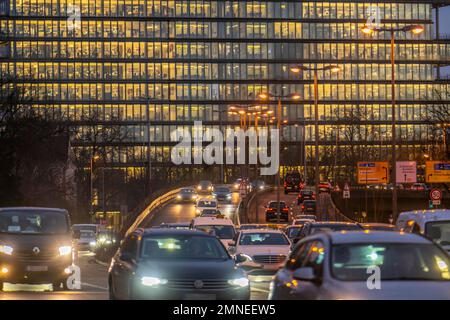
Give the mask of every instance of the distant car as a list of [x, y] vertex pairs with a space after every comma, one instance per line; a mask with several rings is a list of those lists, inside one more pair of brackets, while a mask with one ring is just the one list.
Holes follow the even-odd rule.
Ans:
[[320, 182], [319, 185], [319, 192], [329, 193], [331, 192], [333, 188], [330, 182]]
[[78, 234], [76, 244], [76, 250], [79, 251], [94, 251], [97, 244], [97, 237], [96, 233], [91, 230], [80, 230]]
[[163, 228], [174, 229], [183, 230], [190, 229], [190, 222], [182, 222], [180, 223], [162, 223], [159, 227], [159, 228]]
[[217, 200], [208, 198], [199, 198], [195, 206], [197, 215], [200, 215], [204, 209], [213, 209], [217, 210], [219, 206]]
[[[436, 300], [450, 299], [450, 278], [448, 268], [450, 264], [450, 259], [446, 252], [426, 238], [412, 234], [376, 231], [360, 232], [345, 232], [317, 233], [298, 242], [295, 248], [289, 256], [283, 268], [278, 271], [270, 286], [269, 299], [274, 300], [352, 300], [356, 299], [371, 300], [415, 300], [419, 299]], [[368, 278], [375, 273], [370, 271], [378, 268], [381, 285], [379, 289], [368, 285]]]
[[232, 199], [232, 193], [231, 189], [225, 186], [218, 186], [213, 188], [212, 195], [218, 200], [216, 201], [221, 201], [231, 203]]
[[306, 237], [312, 234], [323, 232], [348, 231], [363, 230], [363, 229], [359, 224], [347, 222], [342, 222], [320, 221], [321, 222], [314, 221], [311, 222], [306, 222], [303, 227], [299, 237], [302, 238]]
[[230, 243], [229, 252], [235, 255], [237, 264], [245, 270], [249, 276], [256, 275], [273, 275], [283, 264], [289, 253], [291, 244], [290, 242], [284, 233], [278, 230], [267, 230], [269, 229], [257, 230], [246, 230], [240, 231], [238, 238], [235, 242]]
[[192, 188], [182, 188], [179, 192], [176, 198], [177, 201], [180, 202], [191, 202], [195, 203], [198, 197], [197, 192]]
[[316, 198], [315, 192], [311, 190], [301, 190], [298, 195], [297, 200], [297, 204], [300, 205], [303, 201], [308, 200], [315, 200]]
[[213, 189], [213, 185], [211, 181], [206, 180], [201, 180], [197, 186], [197, 192], [200, 194], [211, 194], [211, 193]]
[[299, 237], [300, 234], [303, 227], [303, 224], [298, 224], [300, 225], [292, 225], [286, 228], [285, 232], [287, 236], [293, 244], [297, 243], [300, 238]]
[[296, 219], [311, 220], [315, 221], [316, 219], [317, 221], [317, 216], [312, 214], [300, 214], [296, 216]]
[[396, 226], [391, 224], [381, 223], [360, 223], [360, 224], [365, 230], [382, 231], [397, 231]]
[[251, 190], [251, 183], [250, 183], [248, 178], [243, 178], [245, 179], [239, 178], [235, 180], [232, 186], [232, 191], [235, 192], [240, 192], [241, 190], [241, 184], [242, 186], [246, 192], [250, 192]]
[[250, 292], [249, 281], [244, 271], [236, 267], [236, 263], [229, 255], [224, 247], [216, 237], [200, 231], [188, 230], [160, 229], [137, 229], [125, 239], [112, 260], [109, 270], [108, 281], [110, 299], [137, 299], [174, 300], [213, 299], [225, 300], [238, 299], [249, 300]]
[[264, 190], [266, 189], [266, 185], [264, 181], [260, 180], [255, 180], [251, 182], [252, 188], [254, 190]]
[[303, 186], [303, 184], [300, 173], [298, 171], [294, 171], [294, 172], [287, 172], [284, 178], [284, 191], [286, 195], [290, 192], [300, 192]]
[[288, 222], [289, 220], [289, 209], [285, 202], [284, 201], [280, 201], [280, 212], [276, 212], [278, 211], [278, 202], [276, 201], [271, 201], [265, 206], [266, 210], [266, 220], [267, 222], [274, 221], [274, 220], [279, 221], [277, 220]]
[[221, 215], [221, 211], [217, 209], [203, 209], [200, 214], [199, 216], [202, 217], [215, 217]]
[[295, 225], [298, 226], [303, 226], [305, 223], [309, 222], [313, 222], [316, 220], [314, 219], [306, 219], [300, 218], [302, 219], [295, 219], [292, 221], [292, 225], [295, 226]]
[[411, 185], [410, 190], [417, 191], [428, 191], [429, 189], [429, 188], [426, 184], [422, 183], [413, 183], [415, 184]]
[[302, 214], [310, 214], [315, 215], [317, 211], [317, 205], [316, 200], [305, 200], [301, 205], [300, 210]]
[[236, 233], [236, 229], [231, 219], [227, 218], [223, 216], [218, 216], [214, 217], [198, 217], [193, 219], [191, 223], [191, 228], [199, 230], [217, 236], [225, 247], [228, 248], [229, 244], [235, 237]]

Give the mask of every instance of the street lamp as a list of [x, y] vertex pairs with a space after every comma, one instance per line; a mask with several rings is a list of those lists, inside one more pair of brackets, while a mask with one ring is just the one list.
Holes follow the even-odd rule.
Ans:
[[[297, 93], [293, 93], [286, 95], [276, 95], [269, 92], [262, 92], [257, 95], [259, 99], [268, 101], [272, 98], [277, 99], [277, 115], [272, 119], [277, 121], [277, 126], [278, 132], [280, 132], [282, 120], [282, 106], [281, 102], [283, 98], [284, 99], [298, 100], [302, 97]], [[279, 165], [277, 173], [276, 183], [277, 185], [277, 216], [278, 224], [280, 221], [280, 216], [281, 212], [280, 203], [280, 191], [281, 187], [280, 182], [280, 174], [279, 170], [281, 165]], [[278, 145], [278, 153], [280, 153], [280, 142]]]
[[92, 217], [94, 213], [93, 206], [93, 167], [95, 162], [100, 159], [100, 156], [94, 153], [91, 157], [90, 160], [90, 213]]
[[361, 30], [365, 34], [370, 35], [376, 32], [386, 32], [390, 33], [391, 75], [391, 100], [392, 106], [391, 111], [392, 115], [391, 118], [392, 144], [391, 148], [392, 156], [391, 163], [392, 171], [391, 180], [393, 185], [392, 194], [392, 215], [395, 222], [398, 214], [397, 193], [396, 164], [396, 117], [395, 82], [395, 34], [398, 32], [403, 32], [405, 33], [410, 32], [416, 35], [420, 34], [424, 31], [424, 27], [420, 25], [409, 25], [399, 28], [382, 28], [365, 25]]
[[318, 71], [329, 71], [332, 73], [336, 73], [340, 71], [340, 67], [336, 65], [329, 65], [322, 67], [308, 67], [301, 65], [297, 65], [290, 68], [291, 72], [299, 74], [303, 71], [312, 71], [314, 79], [314, 110], [315, 140], [315, 189], [316, 195], [319, 195], [319, 185], [320, 181], [319, 166], [319, 120], [318, 93]]

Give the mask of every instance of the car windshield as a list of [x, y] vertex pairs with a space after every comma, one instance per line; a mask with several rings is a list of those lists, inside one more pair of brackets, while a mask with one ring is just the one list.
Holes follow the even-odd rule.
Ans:
[[97, 225], [91, 225], [85, 224], [87, 225], [81, 224], [75, 224], [77, 225], [73, 225], [72, 228], [75, 231], [91, 231], [95, 233], [97, 232]]
[[36, 210], [22, 210], [0, 211], [0, 233], [27, 234], [64, 234], [69, 232], [68, 220], [65, 213], [56, 211], [49, 211], [36, 209]]
[[216, 192], [225, 193], [231, 193], [230, 189], [229, 189], [225, 187], [219, 187], [221, 188], [216, 188], [215, 190]]
[[199, 207], [208, 207], [215, 208], [217, 205], [215, 201], [199, 201], [198, 204]]
[[[270, 208], [276, 208], [278, 207], [278, 203], [276, 202], [271, 202], [269, 205]], [[285, 202], [280, 202], [280, 208], [284, 208], [286, 206]]]
[[345, 281], [367, 281], [368, 275], [367, 271], [369, 267], [376, 266], [380, 268], [380, 272], [381, 280], [395, 280], [399, 281], [406, 280], [419, 280], [450, 281], [450, 275], [449, 271], [450, 261], [446, 254], [433, 244], [382, 244], [349, 244], [335, 245], [332, 250], [331, 263], [332, 273], [335, 278]]
[[425, 234], [430, 238], [439, 244], [443, 246], [450, 246], [450, 221], [432, 221], [434, 222], [430, 222], [426, 223], [425, 228]]
[[201, 259], [205, 260], [216, 259], [230, 259], [224, 248], [216, 238], [202, 236], [184, 235], [162, 235], [160, 236], [145, 236], [142, 242], [141, 257], [144, 259]]
[[324, 232], [331, 232], [349, 230], [347, 231], [356, 230], [362, 230], [360, 229], [362, 228], [355, 224], [342, 225], [338, 224], [326, 224], [322, 225], [313, 225], [311, 228], [311, 234], [315, 233]]
[[235, 230], [233, 226], [229, 225], [201, 225], [199, 226], [195, 226], [196, 229], [212, 234], [216, 236], [221, 239], [233, 239], [235, 235]]
[[194, 190], [190, 189], [183, 189], [179, 192], [185, 194], [190, 194], [194, 193]]
[[80, 238], [95, 238], [96, 236], [94, 232], [92, 231], [84, 231], [84, 230], [80, 232]]
[[219, 211], [215, 209], [205, 209], [202, 211], [202, 215], [215, 215], [220, 214], [220, 211]]
[[290, 229], [289, 227], [288, 233], [288, 237], [290, 238], [294, 238], [299, 237], [299, 235], [302, 229], [301, 227], [291, 227]]
[[306, 206], [314, 207], [316, 206], [316, 202], [314, 201], [304, 201], [304, 203], [302, 203]]
[[289, 245], [288, 241], [284, 235], [280, 233], [268, 232], [267, 233], [263, 232], [248, 233], [242, 234], [241, 239], [240, 237], [239, 245], [249, 246], [254, 245], [264, 245], [268, 246], [275, 245]]
[[211, 182], [207, 181], [200, 181], [199, 185], [202, 187], [207, 187], [211, 185]]
[[306, 195], [309, 196], [313, 194], [313, 192], [311, 191], [303, 191], [300, 193], [304, 196]]

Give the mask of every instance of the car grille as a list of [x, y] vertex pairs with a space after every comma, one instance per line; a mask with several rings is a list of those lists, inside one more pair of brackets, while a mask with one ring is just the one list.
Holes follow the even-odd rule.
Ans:
[[54, 260], [58, 258], [60, 256], [55, 252], [51, 251], [47, 251], [41, 250], [38, 254], [34, 254], [32, 250], [22, 250], [20, 251], [14, 252], [14, 258], [18, 260], [18, 261], [27, 262], [45, 262]]
[[[226, 289], [231, 287], [227, 280], [219, 279], [206, 279], [208, 280], [202, 279], [173, 279], [168, 281], [166, 287], [173, 289], [190, 289], [203, 290]], [[202, 287], [195, 287], [195, 281], [202, 281]]]
[[257, 255], [253, 257], [254, 261], [258, 263], [268, 264], [283, 263], [286, 258], [286, 256], [284, 255]]

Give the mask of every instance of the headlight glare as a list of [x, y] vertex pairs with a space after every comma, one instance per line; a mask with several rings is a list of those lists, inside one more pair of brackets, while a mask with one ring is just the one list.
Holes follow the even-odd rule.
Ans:
[[4, 245], [0, 245], [0, 253], [5, 253], [3, 254], [11, 255], [13, 252], [13, 248], [10, 246]]
[[245, 277], [240, 277], [242, 278], [231, 279], [233, 280], [228, 280], [228, 282], [229, 284], [234, 286], [245, 287], [249, 286], [249, 280]]
[[59, 247], [59, 254], [62, 256], [71, 254], [72, 250], [72, 247], [70, 246], [63, 246]]
[[166, 279], [162, 279], [155, 277], [151, 277], [145, 276], [141, 278], [141, 281], [142, 285], [146, 286], [150, 286], [150, 287], [167, 284], [168, 280]]

